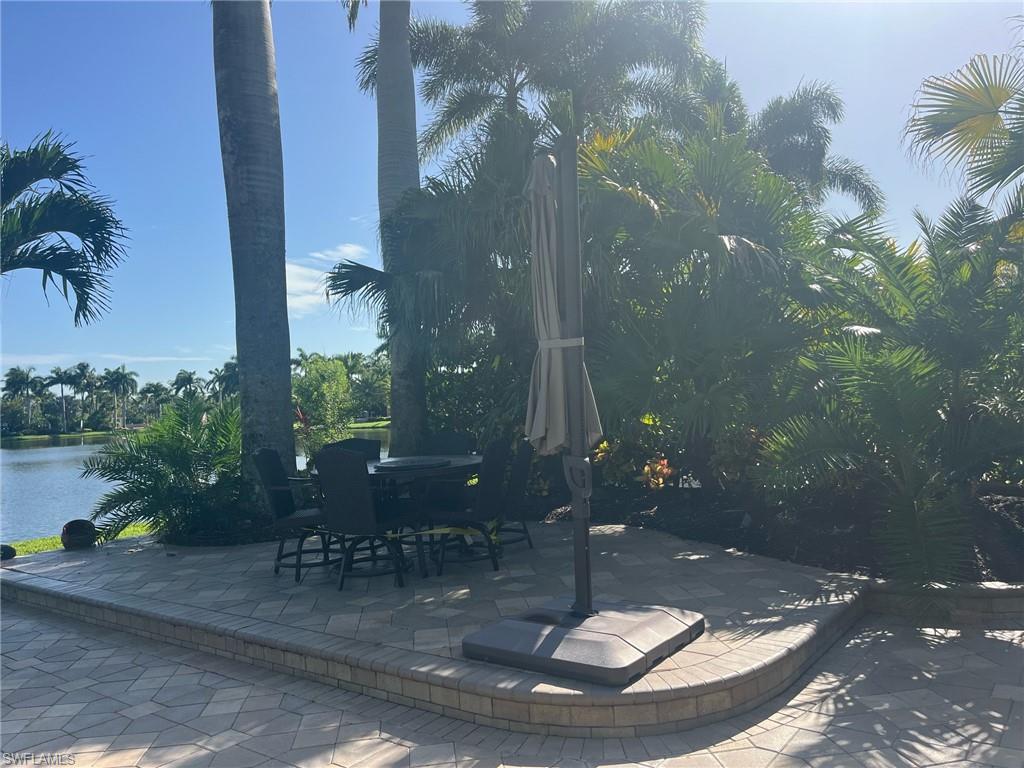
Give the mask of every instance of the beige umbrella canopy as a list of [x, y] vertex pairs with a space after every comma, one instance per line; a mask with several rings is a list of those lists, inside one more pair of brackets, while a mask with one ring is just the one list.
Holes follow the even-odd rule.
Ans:
[[[581, 393], [586, 451], [593, 446], [603, 433], [594, 396], [582, 357], [583, 337], [563, 338], [565, 294], [579, 293], [580, 274], [577, 269], [574, 275], [564, 268], [565, 259], [560, 259], [559, 216], [559, 180], [555, 157], [543, 155], [534, 159], [525, 191], [530, 203], [532, 256], [531, 269], [534, 323], [538, 346], [532, 370], [526, 422], [526, 436], [541, 454], [551, 454], [571, 446], [569, 403], [576, 400], [567, 388], [574, 385]], [[566, 349], [580, 348], [577, 366], [567, 364]]]

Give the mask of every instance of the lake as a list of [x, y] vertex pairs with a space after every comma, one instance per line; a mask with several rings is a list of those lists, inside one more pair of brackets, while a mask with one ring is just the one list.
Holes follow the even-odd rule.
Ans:
[[[83, 460], [97, 451], [108, 438], [100, 436], [56, 439], [49, 443], [0, 448], [0, 539], [3, 543], [59, 534], [64, 523], [72, 519], [88, 517], [95, 503], [107, 488], [107, 484], [97, 479], [84, 479], [80, 477]], [[386, 455], [389, 433], [386, 428], [359, 430], [354, 433], [358, 436], [382, 441], [382, 453]], [[305, 461], [299, 457], [300, 467]]]
[[94, 504], [108, 485], [99, 479], [84, 479], [80, 477], [83, 460], [98, 450], [106, 438], [76, 438], [72, 444], [54, 445], [29, 444], [23, 447], [0, 449], [0, 538], [5, 543], [25, 539], [59, 534], [64, 523], [74, 518], [87, 518]]

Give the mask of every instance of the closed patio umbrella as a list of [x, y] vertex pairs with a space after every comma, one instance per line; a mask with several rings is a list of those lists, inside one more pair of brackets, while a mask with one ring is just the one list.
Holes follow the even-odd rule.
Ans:
[[531, 377], [525, 434], [539, 452], [548, 455], [567, 448], [566, 475], [573, 497], [576, 598], [574, 610], [581, 614], [593, 613], [590, 581], [589, 528], [590, 467], [585, 457], [603, 432], [584, 360], [582, 330], [582, 285], [575, 137], [564, 137], [560, 163], [548, 154], [534, 158], [526, 190], [530, 204], [532, 257], [531, 268], [534, 322], [538, 345]]
[[582, 328], [582, 287], [576, 137], [568, 133], [560, 141], [558, 162], [550, 155], [535, 158], [526, 190], [531, 210], [533, 307], [538, 345], [532, 373], [526, 428], [527, 437], [542, 454], [562, 450], [566, 479], [572, 493], [575, 593], [573, 603], [557, 598], [520, 616], [503, 618], [462, 638], [464, 657], [607, 685], [624, 686], [704, 631], [703, 616], [674, 608], [610, 602], [598, 603], [598, 615], [592, 597], [589, 537], [591, 473], [587, 454], [602, 432], [594, 397], [584, 363]]

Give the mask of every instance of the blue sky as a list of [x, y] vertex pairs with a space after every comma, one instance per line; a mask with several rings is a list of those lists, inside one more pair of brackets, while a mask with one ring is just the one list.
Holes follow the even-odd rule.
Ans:
[[[116, 201], [116, 210], [130, 230], [129, 258], [113, 276], [113, 310], [94, 326], [74, 329], [70, 312], [52, 292], [47, 308], [35, 274], [16, 274], [2, 283], [2, 365], [33, 365], [39, 371], [85, 359], [100, 369], [126, 363], [144, 380], [168, 379], [181, 367], [205, 372], [233, 354], [234, 338], [230, 260], [212, 69], [211, 12], [207, 2], [5, 2], [0, 3], [1, 55], [0, 136], [15, 147], [50, 127], [76, 140], [95, 186]], [[711, 3], [705, 48], [726, 63], [752, 109], [812, 78], [835, 83], [846, 101], [847, 120], [835, 130], [834, 150], [865, 163], [886, 192], [892, 229], [904, 242], [913, 236], [912, 208], [936, 215], [956, 193], [956, 181], [911, 162], [899, 141], [910, 103], [923, 77], [956, 69], [975, 53], [1003, 53], [1013, 42], [1008, 18], [1019, 11], [1018, 3]], [[273, 8], [284, 148], [292, 346], [329, 353], [371, 349], [378, 344], [371, 320], [324, 305], [319, 282], [322, 270], [344, 256], [376, 262], [375, 115], [372, 100], [354, 87], [353, 61], [372, 31], [376, 10], [371, 4], [355, 34], [348, 32], [340, 3], [278, 0]], [[417, 14], [462, 19], [459, 3], [413, 1]], [[836, 210], [853, 208], [838, 199]]]

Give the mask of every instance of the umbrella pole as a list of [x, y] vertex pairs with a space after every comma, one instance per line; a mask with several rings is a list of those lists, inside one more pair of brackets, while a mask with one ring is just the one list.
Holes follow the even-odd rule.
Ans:
[[[590, 538], [590, 509], [591, 469], [589, 465], [585, 418], [584, 389], [584, 347], [579, 345], [563, 347], [566, 376], [566, 395], [570, 454], [563, 458], [566, 478], [572, 494], [572, 516], [573, 524], [575, 599], [572, 610], [577, 617], [594, 615], [591, 576]], [[563, 134], [558, 161], [562, 251], [559, 300], [565, 338], [583, 337], [582, 306], [582, 267], [580, 229], [579, 187], [577, 170], [578, 138], [574, 129]]]

